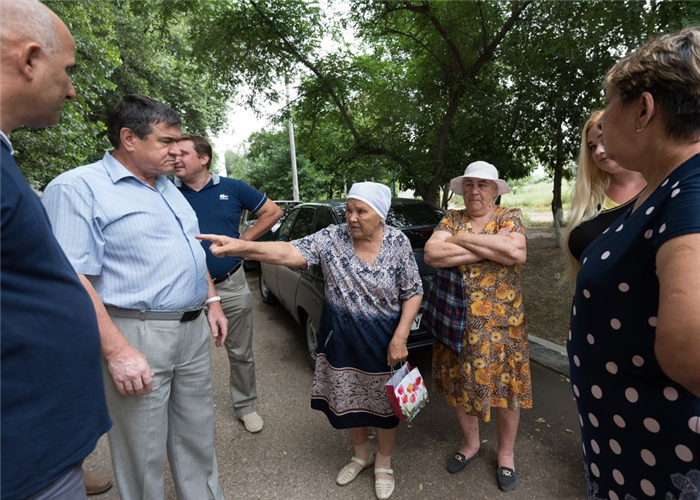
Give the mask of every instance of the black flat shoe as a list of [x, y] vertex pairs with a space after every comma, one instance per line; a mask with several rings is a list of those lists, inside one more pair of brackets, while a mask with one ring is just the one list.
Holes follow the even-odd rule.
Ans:
[[518, 482], [518, 478], [517, 473], [513, 469], [505, 467], [499, 467], [497, 471], [497, 478], [498, 486], [501, 491], [508, 492], [514, 489]]
[[456, 452], [448, 459], [447, 464], [447, 468], [448, 472], [452, 473], [456, 473], [461, 471], [472, 461], [479, 456], [480, 452], [480, 448], [468, 459], [461, 452]]

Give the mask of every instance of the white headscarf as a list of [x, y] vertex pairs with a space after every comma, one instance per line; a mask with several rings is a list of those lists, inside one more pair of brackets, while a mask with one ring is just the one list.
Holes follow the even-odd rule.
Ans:
[[360, 200], [368, 205], [385, 221], [391, 204], [391, 193], [390, 188], [380, 183], [370, 182], [359, 182], [352, 185], [346, 199], [352, 198]]

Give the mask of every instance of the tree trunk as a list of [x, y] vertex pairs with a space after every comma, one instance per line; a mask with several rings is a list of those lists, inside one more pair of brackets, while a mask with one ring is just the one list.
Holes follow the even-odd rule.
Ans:
[[551, 204], [555, 234], [556, 248], [562, 248], [563, 244], [563, 236], [562, 232], [563, 218], [563, 208], [561, 192], [563, 172], [563, 166], [564, 146], [563, 142], [564, 134], [562, 127], [561, 113], [557, 112], [556, 115], [556, 152], [554, 168], [553, 191], [553, 199]]

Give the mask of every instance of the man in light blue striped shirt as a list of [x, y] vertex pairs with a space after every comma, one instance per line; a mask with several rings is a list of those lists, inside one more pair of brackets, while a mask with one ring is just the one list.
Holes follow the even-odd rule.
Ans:
[[[163, 176], [172, 171], [179, 151], [180, 121], [173, 109], [144, 96], [130, 95], [115, 106], [108, 120], [108, 136], [115, 149], [99, 161], [62, 174], [48, 185], [42, 198], [58, 239], [95, 303], [100, 330], [107, 401], [114, 425], [109, 434], [114, 472], [122, 499], [163, 498], [163, 468], [167, 449], [178, 498], [222, 500], [213, 442], [214, 421], [209, 344], [209, 329], [218, 347], [224, 343], [228, 325], [207, 268], [204, 250], [194, 237], [199, 231], [196, 215], [178, 189]], [[207, 316], [201, 314], [206, 304]]]

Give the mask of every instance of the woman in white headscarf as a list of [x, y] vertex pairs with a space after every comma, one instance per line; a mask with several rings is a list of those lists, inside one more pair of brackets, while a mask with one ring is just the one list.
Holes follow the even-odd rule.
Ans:
[[[388, 500], [394, 489], [394, 477], [390, 465], [391, 453], [396, 439], [399, 421], [394, 415], [384, 388], [394, 366], [408, 357], [406, 342], [422, 299], [423, 290], [418, 269], [408, 238], [399, 230], [385, 224], [391, 201], [390, 188], [377, 183], [363, 182], [353, 185], [347, 197], [346, 224], [330, 226], [310, 236], [290, 242], [250, 242], [217, 235], [202, 235], [201, 239], [212, 241], [211, 250], [215, 256], [239, 256], [273, 264], [307, 269], [310, 265], [320, 265], [325, 278], [325, 301], [318, 333], [318, 349], [311, 404], [313, 408], [324, 412], [334, 428], [347, 429], [356, 452], [350, 462], [341, 469], [336, 479], [338, 485], [346, 485], [355, 479], [360, 472], [374, 464], [376, 497]], [[376, 460], [370, 449], [367, 427], [377, 428], [378, 446]]]

